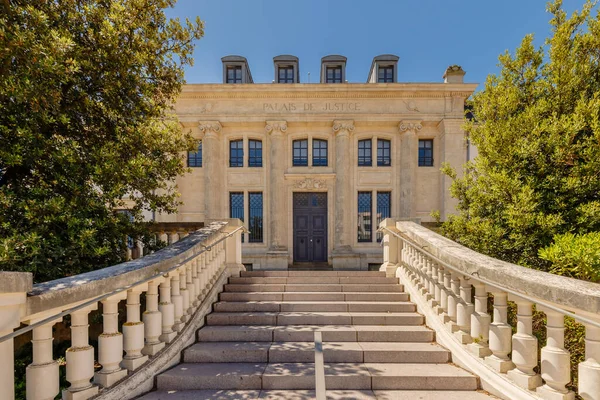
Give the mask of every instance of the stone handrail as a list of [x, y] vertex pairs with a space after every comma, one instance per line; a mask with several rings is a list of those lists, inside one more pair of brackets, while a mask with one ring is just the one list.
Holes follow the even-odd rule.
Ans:
[[[181, 239], [173, 235], [170, 246], [141, 258], [99, 270], [35, 285], [31, 285], [31, 273], [0, 272], [0, 400], [14, 399], [14, 337], [33, 330], [33, 362], [26, 368], [26, 399], [53, 399], [59, 392], [59, 366], [52, 353], [53, 325], [69, 314], [71, 321], [71, 346], [66, 352], [66, 377], [71, 386], [61, 392], [63, 399], [86, 399], [96, 395], [120, 390], [119, 398], [131, 398], [140, 394], [137, 387], [151, 387], [154, 374], [139, 374], [147, 364], [155, 372], [165, 369], [178, 360], [180, 349], [193, 339], [193, 332], [202, 324], [203, 318], [227, 276], [236, 275], [244, 268], [241, 262], [241, 234], [244, 227], [239, 219], [211, 223]], [[102, 304], [103, 332], [98, 336], [97, 363], [94, 359], [94, 348], [89, 344], [88, 313], [98, 309], [98, 303]], [[120, 326], [118, 303], [126, 299], [126, 322]], [[142, 298], [145, 302], [145, 311], [141, 314]], [[103, 366], [101, 370], [94, 372], [96, 364]], [[13, 332], [22, 324], [28, 325]]]
[[[483, 388], [504, 399], [574, 399], [576, 395], [565, 387], [571, 381], [570, 355], [564, 346], [564, 316], [569, 315], [585, 326], [585, 358], [578, 366], [578, 393], [585, 400], [600, 400], [600, 285], [534, 270], [498, 260], [475, 252], [413, 222], [388, 219], [381, 222], [379, 230], [383, 233], [384, 262], [381, 268], [389, 276], [399, 277], [431, 328], [436, 330], [437, 340], [452, 352], [453, 361], [478, 375]], [[538, 341], [532, 332], [533, 306], [546, 315], [547, 344], [539, 350]], [[507, 320], [508, 300], [517, 304], [516, 326], [514, 330]], [[488, 296], [493, 296], [493, 318], [488, 313]], [[541, 354], [541, 367], [538, 371], [538, 354]]]

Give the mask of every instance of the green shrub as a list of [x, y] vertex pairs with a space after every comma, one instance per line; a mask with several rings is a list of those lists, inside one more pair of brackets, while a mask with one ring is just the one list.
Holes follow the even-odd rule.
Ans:
[[600, 232], [593, 232], [579, 235], [568, 233], [554, 236], [554, 243], [540, 250], [539, 253], [540, 258], [551, 262], [550, 272], [556, 274], [594, 282], [600, 282]]

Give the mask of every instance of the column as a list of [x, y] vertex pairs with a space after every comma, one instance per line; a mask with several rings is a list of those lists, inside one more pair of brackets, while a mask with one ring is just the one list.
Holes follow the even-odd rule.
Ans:
[[352, 191], [351, 172], [353, 167], [350, 148], [351, 144], [351, 135], [355, 128], [353, 120], [335, 120], [333, 123], [333, 129], [335, 136], [335, 170], [336, 174], [335, 195], [334, 253], [338, 252], [345, 253], [352, 253], [351, 246], [353, 244], [352, 235], [354, 230], [351, 217], [353, 211], [356, 207]]
[[422, 129], [421, 120], [406, 120], [400, 122], [399, 126], [401, 151], [400, 168], [400, 218], [412, 218], [416, 217], [416, 175], [418, 164], [418, 131]]
[[102, 366], [102, 370], [94, 374], [94, 382], [103, 387], [108, 387], [127, 375], [127, 370], [121, 368], [121, 363], [123, 359], [123, 336], [118, 330], [118, 304], [123, 295], [119, 294], [108, 298], [102, 301], [103, 309], [103, 331], [98, 338], [98, 361]]
[[202, 134], [204, 179], [205, 187], [204, 193], [205, 205], [205, 220], [210, 219], [222, 218], [227, 216], [222, 214], [224, 208], [222, 200], [223, 176], [224, 165], [222, 159], [222, 148], [220, 138], [220, 134], [222, 127], [219, 121], [199, 121], [198, 127]]
[[140, 296], [141, 290], [137, 288], [127, 290], [127, 301], [126, 305], [127, 311], [127, 320], [122, 326], [124, 342], [123, 347], [126, 353], [122, 363], [123, 367], [130, 371], [134, 371], [140, 366], [148, 360], [148, 356], [141, 354], [144, 347], [144, 324], [140, 319]]
[[165, 346], [165, 342], [161, 342], [159, 338], [162, 332], [162, 315], [158, 308], [159, 307], [158, 284], [158, 280], [155, 280], [148, 282], [148, 290], [146, 293], [146, 310], [143, 314], [145, 345], [142, 351], [142, 354], [153, 356]]

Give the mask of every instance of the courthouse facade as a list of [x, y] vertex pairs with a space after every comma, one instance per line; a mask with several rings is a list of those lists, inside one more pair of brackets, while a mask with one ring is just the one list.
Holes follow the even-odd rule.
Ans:
[[448, 191], [451, 181], [438, 170], [445, 161], [458, 168], [468, 159], [468, 149], [465, 133], [461, 130], [465, 101], [475, 90], [476, 84], [463, 84], [464, 71], [458, 66], [448, 67], [439, 83], [398, 83], [398, 56], [385, 55], [374, 58], [366, 83], [347, 83], [345, 73], [346, 57], [330, 56], [322, 58], [320, 83], [300, 83], [299, 60], [291, 55], [274, 57], [274, 81], [267, 84], [254, 84], [249, 67], [243, 56], [223, 57], [223, 84], [191, 84], [184, 86], [175, 108], [183, 127], [198, 140], [198, 150], [187, 155], [187, 163], [192, 171], [177, 181], [183, 203], [176, 215], [157, 215], [157, 222], [188, 223], [230, 217], [241, 218], [249, 231], [244, 235], [243, 262], [255, 268], [287, 268], [292, 264], [325, 263], [341, 268], [367, 268], [382, 261], [377, 224], [384, 218], [417, 218], [429, 222], [431, 210], [439, 210], [443, 219], [454, 210], [455, 204]]

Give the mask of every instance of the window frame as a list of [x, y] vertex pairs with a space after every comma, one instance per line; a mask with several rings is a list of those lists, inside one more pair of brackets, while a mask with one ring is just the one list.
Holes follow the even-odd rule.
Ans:
[[[389, 167], [392, 165], [391, 160], [392, 159], [391, 154], [391, 140], [387, 139], [377, 138], [377, 167]], [[380, 149], [382, 154], [380, 157]], [[384, 146], [387, 145], [387, 148]], [[386, 151], [387, 153], [387, 158], [386, 155]], [[381, 148], [380, 146], [381, 143]]]
[[[319, 167], [328, 167], [328, 139], [312, 138], [312, 166]], [[314, 154], [317, 150], [320, 154], [318, 155]], [[318, 142], [319, 146], [315, 146]], [[324, 157], [322, 152], [324, 151]]]
[[[381, 65], [379, 66], [378, 67], [378, 71], [377, 82], [380, 83], [394, 83], [394, 68], [396, 68], [392, 65]], [[384, 75], [382, 80], [380, 75], [382, 71]], [[388, 75], [389, 72], [389, 77]]]
[[[343, 81], [343, 69], [341, 65], [334, 65], [330, 66], [326, 66], [325, 69], [325, 83], [342, 83]], [[332, 75], [331, 80], [329, 76], [329, 71], [333, 71]], [[336, 77], [336, 72], [339, 71], [339, 78]]]
[[[248, 139], [248, 167], [254, 168], [258, 168], [263, 167], [263, 149], [262, 140], [258, 139]], [[260, 144], [258, 148], [257, 144]]]
[[[308, 144], [309, 142], [307, 137], [302, 139], [297, 139], [292, 141], [292, 166], [296, 167], [297, 166], [301, 167], [308, 166]], [[296, 149], [300, 152], [300, 156], [296, 156]], [[302, 153], [303, 150], [305, 150], [305, 158], [303, 158]], [[300, 144], [298, 148], [296, 148], [296, 144]], [[305, 143], [306, 147], [301, 146]]]
[[[240, 65], [228, 65], [230, 66], [226, 66], [226, 83], [229, 84], [239, 84], [243, 83], [243, 79], [242, 66]], [[230, 77], [229, 71], [234, 71], [233, 76], [234, 77]], [[239, 70], [239, 76], [238, 78], [237, 74]]]
[[202, 166], [203, 159], [202, 158], [202, 140], [199, 140], [198, 143], [197, 150], [195, 151], [188, 151], [187, 156], [187, 167], [192, 168], [201, 168]]
[[[229, 168], [239, 168], [243, 167], [244, 150], [243, 147], [243, 139], [233, 139], [229, 141]], [[236, 146], [241, 143], [241, 146], [233, 147], [234, 143]], [[236, 154], [234, 158], [234, 150]], [[235, 164], [234, 162], [235, 159]]]
[[[283, 65], [278, 67], [277, 82], [280, 83], [295, 83], [294, 74], [294, 66], [290, 65]], [[281, 73], [284, 72], [285, 77], [284, 77], [282, 81]]]
[[[357, 145], [357, 163], [358, 167], [371, 167], [373, 163], [372, 160], [372, 138], [364, 139], [358, 140]], [[368, 153], [366, 147], [367, 146], [362, 146], [366, 148], [361, 149], [361, 144], [368, 144]], [[363, 156], [361, 156], [361, 150], [363, 150]]]
[[[360, 243], [371, 243], [373, 240], [373, 212], [372, 208], [373, 204], [373, 196], [372, 191], [359, 191], [357, 197], [357, 242]], [[366, 207], [361, 208], [361, 196], [368, 196], [368, 208]], [[363, 235], [361, 238], [361, 222], [364, 226]], [[368, 216], [368, 224], [363, 222], [367, 221], [366, 216]]]
[[[418, 139], [418, 167], [434, 167], [434, 139]], [[429, 148], [428, 146], [421, 147], [421, 144], [429, 144]]]

